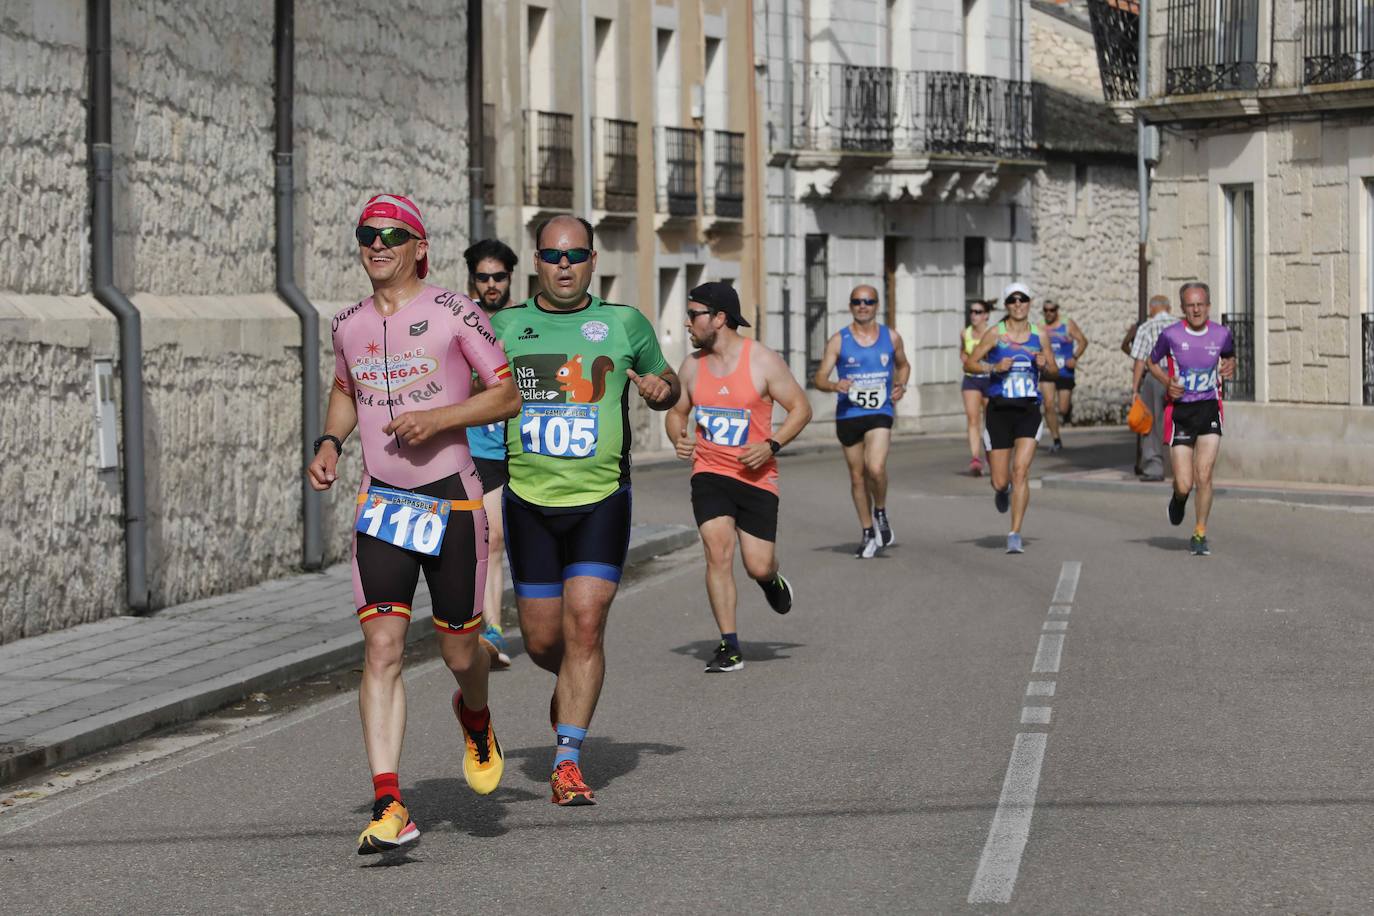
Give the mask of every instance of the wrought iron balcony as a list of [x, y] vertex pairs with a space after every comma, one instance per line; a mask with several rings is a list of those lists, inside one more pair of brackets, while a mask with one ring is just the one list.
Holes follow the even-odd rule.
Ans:
[[1224, 383], [1224, 394], [1227, 399], [1242, 401], [1253, 401], [1255, 396], [1254, 333], [1254, 317], [1250, 314], [1225, 314], [1222, 321], [1232, 334], [1236, 363], [1235, 377]]
[[601, 118], [596, 121], [595, 137], [597, 145], [595, 156], [598, 166], [596, 190], [594, 205], [598, 209], [610, 212], [635, 212], [637, 205], [637, 122], [617, 119]]
[[739, 219], [743, 217], [745, 167], [744, 158], [744, 133], [711, 130], [706, 149], [708, 155], [706, 209], [707, 214], [728, 219]]
[[696, 130], [674, 127], [659, 127], [655, 129], [657, 134], [658, 184], [658, 211], [677, 217], [694, 216], [698, 211], [697, 188], [697, 152], [698, 136]]
[[1366, 80], [1374, 80], [1374, 11], [1368, 0], [1306, 0], [1303, 38], [1304, 84], [1314, 84]]
[[1167, 6], [1166, 67], [1166, 94], [1189, 94], [1270, 88], [1273, 76], [1273, 63], [1258, 60], [1259, 0], [1174, 0]]
[[573, 118], [571, 114], [526, 110], [526, 127], [527, 183], [525, 200], [528, 205], [561, 209], [571, 208], [573, 201]]
[[1139, 6], [1134, 0], [1089, 0], [1088, 8], [1094, 39], [1104, 97], [1108, 101], [1132, 100], [1138, 97], [1138, 66]]
[[795, 82], [799, 89], [793, 112], [793, 143], [797, 148], [822, 151], [927, 152], [1020, 157], [1029, 154], [1034, 146], [1030, 83], [949, 71], [909, 71], [842, 64], [798, 65]]
[[1363, 404], [1367, 406], [1374, 406], [1374, 313], [1364, 313], [1362, 317]]

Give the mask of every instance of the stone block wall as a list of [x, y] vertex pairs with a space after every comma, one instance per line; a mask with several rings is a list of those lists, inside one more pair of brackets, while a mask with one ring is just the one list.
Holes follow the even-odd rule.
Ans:
[[[143, 329], [150, 587], [155, 608], [241, 587], [297, 569], [302, 558], [299, 322], [274, 293], [272, 2], [142, 0], [116, 5], [112, 22], [117, 282], [141, 311]], [[0, 492], [36, 523], [0, 536], [0, 643], [125, 611], [122, 469], [97, 470], [92, 360], [118, 356], [118, 334], [113, 317], [90, 296], [86, 101], [86, 4], [80, 0], [33, 0], [0, 8], [0, 58], [19, 78], [0, 81], [0, 134], [6, 153], [1, 182], [17, 205], [1, 210], [5, 236], [24, 245], [25, 257], [0, 257], [0, 374], [22, 381], [25, 394], [0, 404], [0, 431], [6, 443], [27, 442], [0, 471]], [[467, 213], [465, 9], [433, 0], [401, 0], [378, 12], [337, 2], [297, 2], [296, 207], [298, 280], [321, 313], [321, 380], [327, 393], [332, 372], [330, 317], [368, 292], [350, 233], [361, 202], [380, 189], [411, 194], [423, 208], [433, 240], [432, 281], [460, 285]], [[326, 563], [346, 558], [359, 460], [354, 448], [340, 487], [325, 500]]]

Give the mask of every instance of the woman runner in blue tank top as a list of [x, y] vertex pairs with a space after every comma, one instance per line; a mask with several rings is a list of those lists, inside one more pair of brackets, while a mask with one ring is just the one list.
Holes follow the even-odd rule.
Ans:
[[1052, 379], [1057, 375], [1049, 337], [1044, 328], [1032, 324], [1028, 318], [1032, 293], [1024, 284], [1012, 283], [1003, 291], [1003, 299], [1008, 318], [988, 330], [969, 356], [968, 362], [979, 369], [986, 367], [992, 378], [986, 415], [986, 441], [996, 508], [1002, 513], [1012, 510], [1011, 530], [1007, 537], [1007, 553], [1022, 553], [1023, 547], [1020, 531], [1029, 500], [1028, 477], [1041, 427], [1040, 383], [1042, 375]]

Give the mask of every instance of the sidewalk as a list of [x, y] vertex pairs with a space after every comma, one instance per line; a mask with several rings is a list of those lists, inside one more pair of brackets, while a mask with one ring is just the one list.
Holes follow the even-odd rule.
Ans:
[[[256, 692], [270, 690], [362, 659], [362, 633], [353, 615], [350, 564], [338, 564], [324, 571], [266, 582], [241, 591], [167, 608], [147, 617], [116, 617], [0, 646], [0, 786], [31, 772], [132, 739], [157, 728], [193, 719]], [[632, 530], [628, 566], [697, 542], [696, 529], [673, 525], [641, 525]], [[407, 638], [412, 641], [432, 636], [430, 600], [422, 577]]]
[[[1374, 507], [1374, 487], [1365, 487], [1280, 481], [1218, 479], [1213, 483], [1216, 496], [1270, 500], [1306, 505]], [[1091, 469], [1043, 475], [1042, 487], [1094, 491], [1128, 492], [1164, 496], [1169, 492], [1170, 482], [1146, 482], [1139, 480], [1128, 466]]]

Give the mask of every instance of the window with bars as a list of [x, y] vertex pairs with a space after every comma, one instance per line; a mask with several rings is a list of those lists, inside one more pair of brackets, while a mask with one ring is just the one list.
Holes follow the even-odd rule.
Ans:
[[820, 364], [828, 336], [828, 236], [822, 234], [805, 236], [805, 302], [807, 379], [811, 380]]
[[1222, 321], [1232, 332], [1237, 363], [1235, 377], [1225, 385], [1225, 397], [1235, 400], [1253, 400], [1255, 395], [1254, 334], [1254, 277], [1255, 269], [1254, 194], [1252, 185], [1238, 185], [1225, 188], [1226, 204], [1226, 306]]
[[1374, 407], [1374, 178], [1365, 181], [1366, 225], [1363, 254], [1367, 283], [1365, 309], [1362, 319], [1361, 343], [1363, 392], [1362, 404]]
[[964, 272], [965, 324], [970, 323], [969, 309], [974, 300], [982, 300], [986, 298], [985, 290], [986, 239], [982, 237], [964, 237]]
[[1184, 94], [1268, 88], [1272, 81], [1273, 63], [1259, 60], [1260, 0], [1174, 0], [1167, 6], [1166, 67], [1166, 94]]
[[1368, 0], [1305, 0], [1304, 9], [1303, 56], [1303, 75], [1305, 84], [1315, 84], [1374, 79], [1374, 5]]

